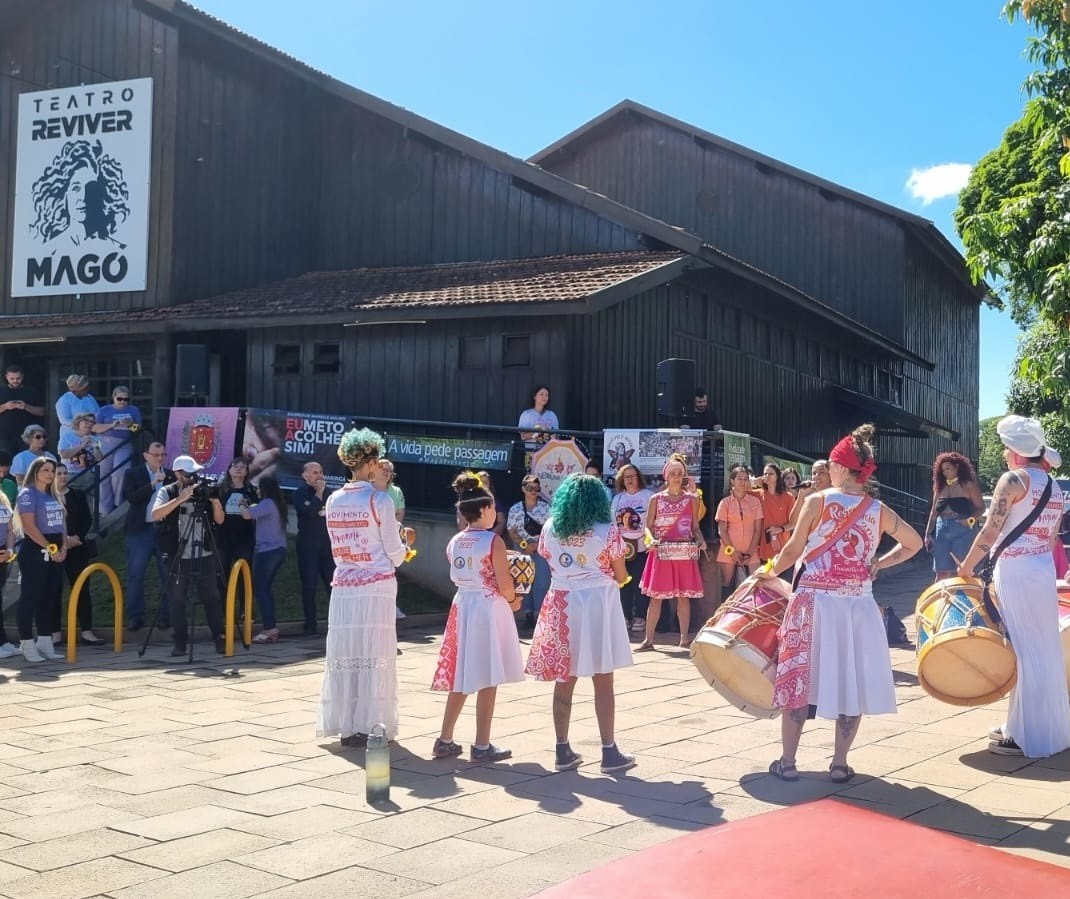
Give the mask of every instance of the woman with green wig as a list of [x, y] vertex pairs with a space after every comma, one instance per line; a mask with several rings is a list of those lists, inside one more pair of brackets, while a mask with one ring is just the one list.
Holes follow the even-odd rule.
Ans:
[[573, 694], [578, 676], [593, 678], [596, 716], [602, 744], [601, 772], [609, 774], [627, 770], [636, 764], [634, 755], [622, 753], [615, 744], [615, 705], [613, 670], [633, 664], [629, 639], [620, 601], [620, 586], [629, 582], [624, 562], [625, 545], [617, 526], [611, 523], [610, 502], [600, 480], [585, 474], [569, 475], [554, 494], [549, 518], [541, 530], [538, 550], [551, 566], [551, 584], [535, 626], [526, 672], [537, 679], [554, 682], [553, 716], [556, 735], [556, 771], [578, 768], [583, 758], [571, 749], [568, 738]]
[[374, 725], [383, 723], [389, 740], [397, 737], [399, 720], [396, 663], [397, 644], [395, 621], [397, 586], [395, 570], [405, 559], [407, 548], [399, 533], [393, 502], [388, 494], [375, 489], [370, 480], [386, 447], [381, 436], [370, 429], [354, 429], [343, 435], [337, 454], [349, 472], [349, 482], [329, 496], [324, 510], [336, 568], [329, 605], [326, 663], [317, 722], [317, 737], [340, 735], [343, 746], [364, 746]]

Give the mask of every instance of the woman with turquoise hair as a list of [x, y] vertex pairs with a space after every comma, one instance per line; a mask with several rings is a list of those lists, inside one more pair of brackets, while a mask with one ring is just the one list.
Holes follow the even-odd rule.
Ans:
[[380, 435], [368, 429], [353, 429], [342, 437], [337, 454], [349, 472], [349, 481], [326, 500], [325, 515], [336, 568], [329, 607], [326, 663], [317, 722], [317, 737], [340, 735], [343, 746], [366, 746], [368, 735], [376, 724], [383, 724], [390, 740], [397, 736], [399, 719], [396, 662], [397, 645], [395, 623], [396, 582], [395, 569], [405, 560], [407, 548], [400, 535], [390, 494], [375, 489], [370, 480], [386, 447]]
[[633, 664], [629, 639], [620, 601], [620, 587], [630, 580], [624, 564], [625, 545], [619, 530], [611, 521], [610, 503], [600, 479], [577, 473], [566, 478], [553, 497], [550, 516], [541, 529], [538, 550], [551, 566], [551, 583], [534, 631], [526, 672], [537, 679], [554, 682], [553, 716], [556, 735], [556, 771], [565, 771], [581, 765], [582, 757], [571, 749], [568, 738], [573, 694], [578, 676], [592, 677], [596, 714], [602, 745], [602, 773], [624, 772], [636, 764], [634, 755], [622, 753], [615, 744], [615, 705], [613, 670]]

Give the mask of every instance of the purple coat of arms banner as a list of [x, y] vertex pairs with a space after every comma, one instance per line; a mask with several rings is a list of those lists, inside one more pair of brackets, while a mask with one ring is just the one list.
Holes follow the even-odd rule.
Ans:
[[168, 464], [180, 455], [190, 455], [205, 468], [205, 474], [224, 475], [231, 460], [236, 456], [235, 440], [239, 411], [237, 407], [171, 407], [169, 417], [166, 443]]

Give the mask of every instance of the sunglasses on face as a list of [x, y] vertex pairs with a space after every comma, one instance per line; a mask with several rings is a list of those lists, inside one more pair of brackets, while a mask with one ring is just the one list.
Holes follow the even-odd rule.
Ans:
[[32, 436], [31, 434], [31, 439], [35, 439], [35, 440], [39, 439], [42, 440], [46, 439], [47, 435], [43, 434], [33, 434]]
[[129, 402], [129, 397], [114, 397], [113, 400], [114, 403], [125, 403]]
[[538, 492], [541, 487], [537, 484], [524, 485], [523, 490], [525, 492]]

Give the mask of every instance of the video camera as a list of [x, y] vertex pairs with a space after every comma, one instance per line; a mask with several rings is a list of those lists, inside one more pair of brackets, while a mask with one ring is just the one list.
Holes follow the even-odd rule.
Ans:
[[188, 476], [194, 487], [193, 500], [198, 504], [207, 504], [210, 499], [221, 499], [220, 484], [221, 486], [221, 477], [199, 473], [194, 473]]

